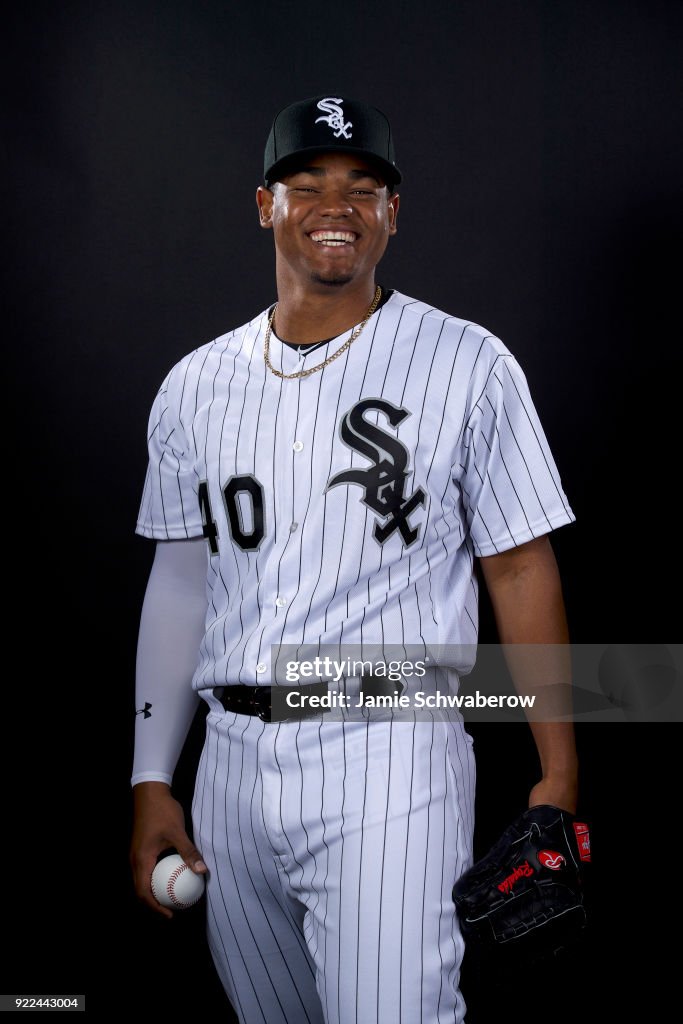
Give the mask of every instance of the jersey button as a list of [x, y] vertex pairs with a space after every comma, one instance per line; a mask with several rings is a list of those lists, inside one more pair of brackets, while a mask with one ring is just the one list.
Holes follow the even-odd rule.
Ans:
[[267, 664], [262, 662], [257, 664], [256, 668], [256, 672], [260, 674], [264, 673], [267, 669]]
[[298, 523], [296, 522], [292, 522], [289, 529], [291, 534], [292, 533], [296, 532], [296, 531], [298, 527]]
[[285, 598], [281, 596], [277, 597], [275, 602], [278, 607], [284, 607], [287, 603], [287, 602], [286, 598]]
[[304, 446], [303, 442], [299, 440], [296, 440], [293, 444], [293, 450], [296, 452], [300, 452], [303, 450]]

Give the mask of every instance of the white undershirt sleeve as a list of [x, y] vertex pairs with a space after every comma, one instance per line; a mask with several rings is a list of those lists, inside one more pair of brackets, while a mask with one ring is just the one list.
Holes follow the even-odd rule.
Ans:
[[134, 759], [131, 785], [147, 781], [161, 781], [171, 784], [174, 771], [200, 700], [191, 685], [204, 632], [207, 606], [206, 588], [207, 548], [205, 539], [201, 537], [182, 541], [163, 541], [158, 544], [143, 603], [138, 641], [135, 690], [136, 704]]

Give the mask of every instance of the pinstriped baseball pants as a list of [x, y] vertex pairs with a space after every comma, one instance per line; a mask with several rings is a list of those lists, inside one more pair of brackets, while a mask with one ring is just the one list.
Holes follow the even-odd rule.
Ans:
[[457, 1024], [464, 1020], [465, 1005], [458, 988], [463, 945], [450, 895], [454, 881], [471, 864], [475, 771], [471, 742], [460, 723], [439, 719], [327, 721], [325, 717], [267, 724], [256, 718], [222, 711], [209, 711], [206, 740], [199, 765], [192, 811], [195, 840], [208, 866], [207, 923], [209, 945], [219, 976], [242, 1024]]

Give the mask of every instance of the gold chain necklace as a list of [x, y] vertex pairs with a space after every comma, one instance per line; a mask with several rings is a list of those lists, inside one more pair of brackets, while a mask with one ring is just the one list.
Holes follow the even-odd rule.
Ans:
[[264, 339], [264, 361], [269, 370], [274, 374], [284, 379], [294, 379], [307, 377], [321, 369], [340, 356], [359, 336], [376, 309], [382, 294], [381, 286], [377, 286], [372, 304], [363, 320], [355, 329], [343, 345], [325, 360], [312, 368], [289, 374], [285, 374], [275, 368], [272, 364], [269, 357], [270, 340], [274, 318], [277, 307], [277, 302], [269, 318]]

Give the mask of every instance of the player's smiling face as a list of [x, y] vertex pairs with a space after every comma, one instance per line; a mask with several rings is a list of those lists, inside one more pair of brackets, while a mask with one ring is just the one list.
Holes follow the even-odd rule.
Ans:
[[338, 286], [372, 275], [387, 246], [389, 236], [395, 233], [399, 199], [397, 194], [391, 195], [375, 166], [353, 154], [330, 152], [315, 155], [293, 173], [287, 175], [270, 190], [261, 188], [257, 194], [262, 226], [274, 228], [278, 270], [287, 278], [293, 275], [302, 282]]

